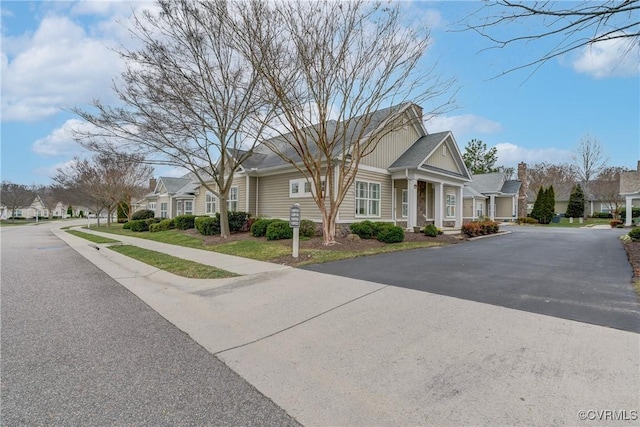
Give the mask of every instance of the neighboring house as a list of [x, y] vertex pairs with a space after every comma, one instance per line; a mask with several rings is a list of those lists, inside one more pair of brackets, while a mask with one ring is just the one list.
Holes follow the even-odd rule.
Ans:
[[636, 202], [640, 200], [640, 161], [638, 161], [637, 170], [635, 171], [623, 172], [620, 176], [620, 195], [625, 198], [625, 205], [626, 209], [625, 216], [625, 226], [632, 226], [632, 208]]
[[201, 210], [196, 212], [195, 205], [196, 198], [199, 192], [199, 184], [194, 181], [189, 173], [183, 177], [160, 177], [155, 182], [156, 184], [152, 192], [144, 196], [140, 201], [136, 202], [134, 208], [135, 210], [148, 209], [154, 211], [156, 217], [165, 218], [174, 218], [175, 216], [187, 214], [196, 214], [215, 213], [215, 210], [209, 212]]
[[[461, 228], [463, 219], [463, 188], [471, 179], [457, 144], [451, 132], [428, 134], [422, 122], [422, 109], [413, 103], [390, 108], [398, 111], [388, 119], [388, 109], [373, 113], [372, 122], [366, 133], [365, 138], [380, 132], [385, 134], [373, 152], [361, 160], [356, 178], [340, 207], [337, 224], [344, 227], [348, 224], [364, 220], [391, 222], [409, 229], [431, 223], [441, 228]], [[245, 211], [256, 217], [288, 219], [290, 207], [295, 203], [300, 203], [302, 218], [322, 222], [321, 214], [312, 197], [312, 186], [302, 174], [263, 144], [256, 146], [253, 155], [246, 160], [235, 174], [228, 203], [230, 210]], [[186, 176], [181, 178], [159, 178], [155, 190], [135, 205], [137, 210], [146, 207], [155, 211], [157, 216], [174, 217], [180, 213], [213, 214], [219, 210], [217, 197]], [[282, 149], [288, 149], [282, 138], [274, 138], [270, 144], [281, 144]], [[335, 158], [349, 157], [349, 153], [337, 152]], [[339, 127], [338, 123], [330, 122], [327, 127], [334, 129]], [[394, 120], [395, 128], [389, 132], [390, 120]], [[329, 172], [337, 175], [338, 169]], [[182, 211], [179, 203], [182, 199]]]
[[472, 181], [465, 186], [464, 207], [464, 217], [465, 221], [475, 220], [482, 217], [487, 217], [493, 221], [513, 221], [516, 219], [518, 210], [518, 198], [521, 185], [520, 180], [508, 180], [508, 173], [500, 172], [495, 173], [477, 174], [472, 176]]

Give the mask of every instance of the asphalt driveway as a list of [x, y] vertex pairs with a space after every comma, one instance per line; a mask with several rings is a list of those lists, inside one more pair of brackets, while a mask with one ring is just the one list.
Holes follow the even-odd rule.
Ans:
[[424, 249], [365, 257], [304, 267], [310, 270], [444, 295], [635, 332], [640, 332], [640, 303], [632, 287], [632, 270], [618, 237], [623, 233], [619, 230], [579, 229], [547, 229], [514, 226], [508, 228], [511, 234], [476, 240], [447, 247]]

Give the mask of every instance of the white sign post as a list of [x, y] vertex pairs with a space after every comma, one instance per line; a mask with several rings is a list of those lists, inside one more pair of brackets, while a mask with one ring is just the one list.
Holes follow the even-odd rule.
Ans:
[[290, 215], [289, 224], [292, 229], [293, 227], [293, 251], [292, 255], [294, 258], [298, 258], [299, 248], [299, 238], [300, 216], [300, 206], [297, 202], [296, 204], [292, 205], [290, 209]]

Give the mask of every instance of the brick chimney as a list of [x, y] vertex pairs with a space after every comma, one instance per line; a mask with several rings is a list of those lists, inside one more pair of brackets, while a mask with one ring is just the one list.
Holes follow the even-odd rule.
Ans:
[[527, 204], [528, 184], [527, 167], [526, 163], [522, 162], [518, 164], [517, 178], [521, 183], [518, 198], [518, 217], [523, 218], [527, 216]]
[[150, 191], [154, 191], [157, 184], [157, 182], [155, 178], [151, 178], [149, 181], [149, 187]]

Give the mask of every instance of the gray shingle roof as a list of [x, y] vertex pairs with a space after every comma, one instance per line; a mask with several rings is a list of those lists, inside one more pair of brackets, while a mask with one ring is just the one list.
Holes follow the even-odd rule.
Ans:
[[161, 177], [158, 179], [161, 180], [166, 189], [168, 193], [173, 194], [178, 193], [180, 189], [192, 182], [189, 178]]
[[488, 197], [484, 195], [479, 192], [469, 185], [465, 185], [463, 188], [463, 197], [465, 198], [472, 197], [485, 198]]
[[481, 193], [500, 193], [505, 181], [505, 174], [500, 172], [495, 173], [480, 174], [472, 175], [472, 180], [470, 184], [474, 189]]
[[507, 194], [518, 194], [519, 190], [521, 186], [521, 182], [518, 180], [509, 180], [504, 182], [504, 184], [501, 190], [502, 193]]

